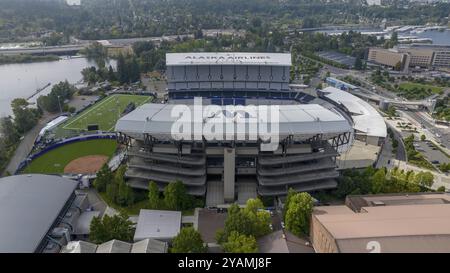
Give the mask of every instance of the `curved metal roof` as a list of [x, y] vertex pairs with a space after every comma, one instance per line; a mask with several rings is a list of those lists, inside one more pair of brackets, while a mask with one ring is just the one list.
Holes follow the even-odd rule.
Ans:
[[352, 117], [354, 124], [353, 126], [355, 130], [365, 133], [367, 136], [386, 137], [387, 135], [387, 128], [383, 118], [370, 104], [363, 100], [345, 91], [332, 87], [326, 87], [323, 91], [325, 97], [332, 101], [345, 107]]
[[[149, 134], [156, 138], [169, 140], [173, 139], [172, 130], [173, 125], [179, 120], [180, 116], [172, 114], [178, 109], [184, 109], [190, 112], [193, 117], [200, 115], [200, 119], [191, 121], [191, 140], [194, 139], [195, 128], [204, 128], [213, 126], [224, 129], [219, 133], [223, 135], [223, 140], [235, 140], [250, 139], [250, 135], [258, 135], [258, 127], [261, 124], [257, 117], [248, 118], [254, 114], [245, 112], [236, 108], [230, 112], [230, 108], [226, 106], [218, 106], [214, 105], [216, 112], [212, 115], [203, 115], [202, 109], [192, 105], [160, 104], [144, 104], [120, 119], [116, 122], [115, 130], [137, 138], [143, 138], [143, 134]], [[295, 105], [278, 105], [279, 125], [279, 140], [291, 135], [299, 139], [307, 139], [318, 134], [322, 134], [324, 138], [330, 138], [340, 134], [352, 131], [351, 125], [345, 118], [336, 112], [331, 111], [317, 104], [299, 104]], [[207, 139], [211, 139], [213, 136], [203, 130], [203, 136]], [[229, 123], [234, 122], [234, 131], [229, 129]], [[239, 126], [245, 126], [245, 132], [238, 132], [237, 128], [244, 128]], [[229, 118], [227, 122], [223, 123], [224, 118]], [[268, 131], [271, 135], [272, 124]]]
[[28, 253], [35, 252], [37, 248], [59, 215], [72, 194], [76, 188], [78, 183], [76, 181], [57, 176], [36, 174], [29, 175], [20, 175], [5, 177], [0, 179], [0, 252], [24, 252]]

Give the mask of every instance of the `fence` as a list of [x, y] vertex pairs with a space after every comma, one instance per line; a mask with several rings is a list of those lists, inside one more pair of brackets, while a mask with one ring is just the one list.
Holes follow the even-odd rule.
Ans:
[[114, 133], [105, 133], [103, 134], [99, 134], [83, 136], [79, 136], [67, 139], [65, 139], [56, 143], [52, 144], [33, 154], [28, 156], [27, 158], [20, 163], [17, 169], [14, 174], [17, 174], [23, 171], [28, 164], [33, 160], [37, 158], [50, 151], [62, 146], [73, 143], [78, 142], [96, 139], [116, 139], [116, 134]]

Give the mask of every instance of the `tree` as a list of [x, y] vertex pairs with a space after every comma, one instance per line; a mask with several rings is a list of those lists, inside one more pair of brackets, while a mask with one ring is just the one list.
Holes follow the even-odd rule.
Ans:
[[101, 169], [97, 172], [97, 174], [96, 178], [93, 183], [94, 187], [100, 192], [105, 192], [108, 184], [113, 182], [114, 177], [112, 173], [107, 164], [104, 164]]
[[192, 227], [185, 227], [180, 230], [180, 232], [173, 240], [173, 245], [171, 251], [173, 253], [205, 253], [207, 249], [203, 241], [199, 232]]
[[289, 187], [288, 191], [284, 206], [283, 211], [283, 219], [285, 219], [286, 212], [288, 207], [289, 207], [289, 204], [293, 196], [297, 193], [294, 189], [290, 188]]
[[241, 234], [237, 231], [233, 231], [230, 235], [227, 242], [224, 243], [223, 246], [224, 251], [230, 253], [256, 253], [258, 250], [256, 240], [254, 236]]
[[107, 76], [109, 81], [116, 81], [117, 79], [113, 69], [111, 65], [110, 65], [108, 69], [108, 76]]
[[420, 141], [425, 141], [426, 139], [426, 137], [423, 133], [420, 138], [422, 140]]
[[[68, 81], [64, 81], [57, 84], [53, 86], [51, 92], [47, 95], [38, 97], [37, 103], [41, 108], [49, 112], [55, 113], [61, 111], [65, 100], [71, 99], [73, 95], [77, 90], [74, 86], [68, 83]], [[84, 69], [84, 73], [87, 73]], [[95, 74], [95, 67], [94, 72]]]
[[270, 233], [270, 228], [271, 218], [270, 213], [264, 210], [264, 206], [261, 200], [257, 198], [253, 199], [249, 199], [247, 200], [245, 208], [243, 208], [241, 212], [253, 223], [252, 233], [255, 237], [259, 237], [264, 235]]
[[189, 201], [189, 197], [186, 192], [186, 190], [184, 185], [181, 181], [178, 181], [170, 183], [165, 187], [164, 192], [164, 204], [166, 209], [173, 210], [181, 210], [188, 209], [190, 206]]
[[415, 182], [423, 187], [427, 188], [431, 188], [434, 182], [434, 178], [433, 174], [429, 172], [425, 172], [421, 171], [415, 175]]
[[128, 71], [126, 64], [125, 57], [121, 54], [119, 54], [117, 61], [117, 76], [120, 83], [124, 84], [129, 82], [129, 78]]
[[384, 168], [382, 168], [375, 172], [375, 173], [372, 178], [372, 192], [375, 193], [380, 193], [384, 192], [385, 188], [386, 177], [386, 173]]
[[12, 116], [7, 116], [9, 117], [2, 117], [0, 120], [0, 136], [2, 136], [5, 142], [8, 146], [14, 144], [19, 140], [20, 136], [15, 126], [11, 117]]
[[152, 181], [149, 184], [148, 189], [149, 209], [160, 209], [161, 204], [160, 198], [160, 194], [159, 189], [156, 183]]
[[36, 109], [32, 109], [28, 108], [29, 104], [25, 99], [21, 98], [17, 98], [12, 101], [11, 105], [14, 116], [14, 123], [18, 133], [22, 134], [29, 131], [31, 129], [37, 124], [38, 119], [40, 115]]
[[354, 66], [356, 70], [362, 70], [363, 68], [363, 63], [361, 59], [362, 58], [356, 58], [355, 61]]
[[133, 204], [134, 202], [134, 196], [132, 188], [127, 185], [124, 180], [124, 175], [126, 170], [126, 166], [122, 165], [116, 172], [116, 174], [114, 180], [117, 186], [117, 195], [115, 199], [115, 201], [118, 205], [125, 206], [129, 206]]
[[90, 231], [89, 238], [93, 243], [100, 244], [114, 239], [129, 242], [131, 242], [133, 239], [134, 230], [132, 222], [128, 220], [128, 215], [124, 214], [109, 216], [105, 214], [102, 218], [98, 217], [94, 217], [90, 225]]
[[286, 228], [294, 234], [298, 236], [304, 235], [308, 235], [309, 233], [310, 220], [313, 208], [313, 200], [310, 194], [302, 191], [302, 193], [298, 193], [292, 196], [287, 209], [285, 218]]

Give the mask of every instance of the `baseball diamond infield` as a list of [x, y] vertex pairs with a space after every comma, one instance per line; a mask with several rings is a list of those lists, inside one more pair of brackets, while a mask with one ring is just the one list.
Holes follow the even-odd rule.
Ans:
[[[88, 164], [93, 164], [92, 169], [96, 168], [98, 163], [101, 167], [105, 160], [99, 160], [99, 158], [104, 156], [107, 160], [113, 156], [117, 146], [116, 140], [112, 139], [95, 139], [93, 140], [89, 140], [72, 143], [62, 146], [50, 151], [35, 159], [24, 169], [24, 173], [37, 173], [58, 174], [65, 173], [69, 165], [73, 165], [69, 168], [82, 168], [81, 165], [86, 166], [87, 171], [91, 170], [91, 166]], [[82, 159], [89, 158], [88, 162], [84, 163]], [[90, 158], [91, 156], [96, 157], [97, 161]]]
[[64, 173], [79, 174], [93, 174], [97, 172], [108, 160], [108, 156], [102, 155], [88, 155], [90, 156], [86, 156], [78, 158], [74, 160], [73, 160], [66, 165], [64, 169]]

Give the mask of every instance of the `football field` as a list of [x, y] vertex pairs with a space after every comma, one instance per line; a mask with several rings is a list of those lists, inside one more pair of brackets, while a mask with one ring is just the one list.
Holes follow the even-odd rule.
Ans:
[[112, 131], [118, 119], [119, 119], [129, 103], [133, 102], [137, 107], [150, 101], [151, 97], [147, 96], [116, 94], [105, 98], [81, 113], [71, 118], [61, 126], [62, 128], [68, 130], [82, 130], [87, 129], [88, 125], [99, 125], [99, 130], [106, 131]]

